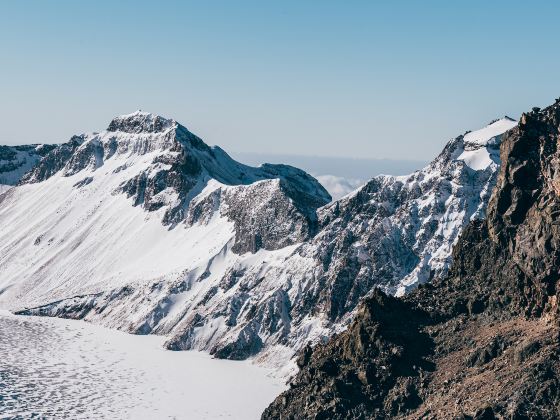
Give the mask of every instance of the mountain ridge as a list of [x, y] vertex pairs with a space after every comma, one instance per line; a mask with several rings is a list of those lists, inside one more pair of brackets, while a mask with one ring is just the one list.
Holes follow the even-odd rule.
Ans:
[[263, 419], [325, 418], [340, 419], [378, 418], [452, 418], [475, 419], [514, 418], [557, 418], [560, 413], [560, 376], [559, 277], [560, 234], [556, 221], [560, 206], [558, 185], [559, 161], [557, 143], [560, 130], [560, 99], [550, 107], [523, 114], [518, 126], [507, 132], [500, 148], [502, 166], [489, 203], [487, 219], [474, 219], [463, 232], [453, 251], [453, 262], [448, 276], [436, 280], [399, 299], [388, 296], [379, 290], [363, 301], [354, 320], [347, 330], [324, 345], [305, 348], [298, 358], [299, 372], [291, 384], [291, 389], [279, 396], [263, 415]]
[[484, 158], [485, 166], [473, 170], [461, 156], [466, 149], [463, 135], [450, 141], [439, 156], [424, 169], [404, 177], [378, 176], [344, 199], [328, 204], [328, 194], [305, 172], [281, 165], [266, 165], [252, 169], [232, 162], [220, 148], [211, 148], [178, 123], [161, 121], [150, 114], [135, 113], [111, 123], [116, 131], [80, 135], [50, 152], [22, 181], [19, 186], [0, 197], [0, 221], [6, 228], [0, 235], [0, 269], [3, 273], [0, 301], [23, 313], [78, 318], [139, 334], [158, 334], [168, 336], [166, 347], [173, 350], [201, 349], [220, 357], [236, 359], [256, 358], [258, 362], [284, 369], [294, 353], [310, 342], [321, 342], [347, 327], [361, 299], [379, 287], [391, 293], [403, 293], [446, 273], [452, 246], [464, 226], [473, 218], [484, 218], [490, 188], [494, 185], [499, 164], [495, 157], [501, 133], [469, 151]]

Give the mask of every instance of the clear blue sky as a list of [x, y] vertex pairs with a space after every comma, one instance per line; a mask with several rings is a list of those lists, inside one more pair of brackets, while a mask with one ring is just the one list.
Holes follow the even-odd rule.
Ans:
[[560, 53], [558, 30], [560, 2], [494, 1], [253, 1], [20, 1], [0, 1], [0, 143], [62, 142], [75, 133], [105, 129], [112, 116], [140, 109], [176, 118], [211, 144], [218, 144], [229, 151], [379, 158], [430, 159], [440, 150], [446, 140], [505, 114], [516, 117], [534, 105], [544, 106], [560, 95]]

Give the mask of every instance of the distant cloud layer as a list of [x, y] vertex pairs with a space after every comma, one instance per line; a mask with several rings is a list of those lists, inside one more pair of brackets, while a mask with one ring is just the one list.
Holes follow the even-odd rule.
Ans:
[[254, 153], [232, 153], [234, 158], [246, 164], [253, 165], [259, 165], [265, 163], [285, 163], [303, 169], [318, 179], [335, 200], [349, 193], [365, 183], [374, 176], [382, 174], [391, 175], [405, 175], [422, 168], [427, 162], [421, 161], [378, 159], [358, 159], [314, 156], [262, 154]]
[[332, 175], [319, 175], [315, 178], [325, 187], [332, 197], [334, 201], [342, 197], [351, 192], [365, 183], [366, 182], [362, 180], [350, 179]]

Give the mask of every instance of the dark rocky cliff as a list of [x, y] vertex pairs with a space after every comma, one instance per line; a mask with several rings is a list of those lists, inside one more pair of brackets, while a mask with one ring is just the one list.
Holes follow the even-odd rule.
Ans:
[[560, 414], [560, 373], [559, 276], [560, 154], [557, 147], [560, 136], [560, 100], [553, 105], [524, 114], [518, 127], [507, 133], [501, 144], [501, 169], [488, 209], [486, 221], [474, 221], [463, 233], [454, 250], [452, 270], [445, 279], [423, 286], [401, 300], [376, 292], [362, 303], [355, 319], [348, 329], [325, 345], [304, 349], [298, 360], [300, 371], [292, 382], [290, 389], [278, 397], [263, 415], [263, 419], [355, 419], [396, 417], [409, 418], [558, 418]]

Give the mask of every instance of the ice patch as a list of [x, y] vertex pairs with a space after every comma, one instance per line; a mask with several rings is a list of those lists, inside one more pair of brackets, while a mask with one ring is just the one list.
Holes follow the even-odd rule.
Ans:
[[82, 321], [16, 316], [0, 312], [0, 418], [144, 419], [212, 419], [225, 417], [235, 419], [258, 419], [261, 413], [272, 400], [286, 388], [281, 380], [272, 376], [269, 370], [255, 366], [251, 363], [213, 359], [208, 354], [197, 352], [172, 352], [161, 349], [162, 336], [136, 336], [92, 325]]

